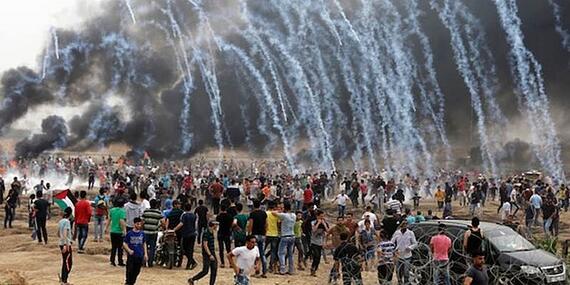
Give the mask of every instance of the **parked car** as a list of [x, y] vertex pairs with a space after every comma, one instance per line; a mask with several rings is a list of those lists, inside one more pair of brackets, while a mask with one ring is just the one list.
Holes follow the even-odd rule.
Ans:
[[[563, 260], [548, 252], [538, 249], [534, 245], [508, 226], [481, 221], [480, 225], [484, 238], [482, 249], [485, 254], [485, 261], [490, 279], [490, 284], [567, 284], [566, 266]], [[410, 229], [414, 232], [419, 245], [414, 249], [410, 274], [412, 284], [433, 284], [429, 244], [431, 237], [438, 233], [438, 224], [443, 223], [447, 225], [446, 234], [451, 238], [453, 247], [450, 257], [450, 273], [453, 284], [463, 284], [464, 274], [468, 267], [469, 258], [463, 250], [463, 240], [464, 234], [469, 228], [471, 222], [466, 220], [432, 220], [411, 225]]]

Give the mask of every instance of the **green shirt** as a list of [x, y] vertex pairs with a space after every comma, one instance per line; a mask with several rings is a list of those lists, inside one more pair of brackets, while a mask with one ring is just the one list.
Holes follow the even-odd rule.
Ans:
[[299, 220], [295, 222], [294, 229], [294, 234], [296, 238], [301, 238], [302, 236], [302, 227], [303, 221], [301, 220]]
[[123, 233], [123, 231], [121, 227], [120, 221], [123, 220], [126, 222], [126, 212], [124, 208], [122, 207], [115, 207], [111, 209], [109, 214], [110, 218], [111, 225], [110, 226], [110, 232], [113, 233]]
[[242, 229], [238, 231], [234, 231], [234, 240], [243, 241], [245, 241], [246, 235], [246, 228], [248, 219], [248, 215], [246, 214], [239, 214], [234, 217], [236, 220], [238, 226]]

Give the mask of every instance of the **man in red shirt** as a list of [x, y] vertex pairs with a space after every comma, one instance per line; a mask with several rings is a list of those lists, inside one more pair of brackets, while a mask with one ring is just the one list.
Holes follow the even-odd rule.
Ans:
[[210, 192], [212, 196], [212, 206], [214, 214], [217, 215], [219, 212], [220, 201], [223, 193], [224, 189], [223, 185], [219, 182], [219, 178], [216, 178], [215, 182], [210, 186]]
[[81, 191], [79, 197], [80, 195], [80, 199], [75, 205], [75, 224], [76, 230], [78, 234], [78, 253], [84, 253], [84, 247], [88, 237], [88, 228], [90, 220], [92, 213], [91, 203], [86, 199], [86, 195], [87, 195], [86, 191]]
[[304, 205], [307, 209], [308, 208], [313, 205], [313, 192], [309, 184], [307, 184], [303, 194], [304, 200]]
[[[449, 268], [449, 254], [451, 250], [451, 239], [445, 235], [446, 225], [444, 224], [439, 224], [439, 233], [431, 238], [430, 243], [430, 249], [432, 253], [434, 261], [435, 270], [434, 271], [434, 284], [441, 284], [441, 279], [443, 279], [445, 285], [451, 285], [450, 279]], [[442, 273], [443, 278], [439, 277]]]

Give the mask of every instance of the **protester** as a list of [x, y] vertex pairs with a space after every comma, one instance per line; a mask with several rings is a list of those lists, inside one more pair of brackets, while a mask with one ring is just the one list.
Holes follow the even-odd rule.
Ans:
[[338, 212], [338, 216], [343, 217], [345, 217], [344, 216], [346, 212], [346, 207], [347, 203], [346, 203], [349, 198], [345, 193], [346, 192], [342, 191], [341, 194], [337, 195], [333, 200], [333, 202], [335, 201], [337, 202]]
[[127, 231], [128, 232], [132, 230], [134, 226], [134, 219], [138, 217], [139, 218], [142, 216], [143, 210], [141, 206], [137, 201], [137, 196], [134, 192], [129, 195], [129, 202], [125, 204], [126, 219]]
[[343, 285], [350, 285], [353, 280], [356, 285], [362, 285], [363, 283], [361, 274], [360, 257], [360, 252], [356, 246], [352, 243], [348, 242], [349, 235], [348, 232], [341, 232], [339, 237], [341, 242], [335, 249], [333, 256], [335, 263], [333, 267], [338, 273], [340, 265], [340, 270], [342, 274]]
[[109, 218], [109, 198], [106, 194], [106, 189], [102, 187], [99, 191], [99, 195], [96, 196], [94, 200], [95, 209], [94, 214], [94, 222], [95, 226], [94, 235], [94, 242], [102, 242], [105, 228], [106, 222]]
[[269, 247], [270, 251], [269, 272], [277, 274], [279, 271], [278, 265], [279, 259], [279, 247], [280, 241], [278, 224], [280, 219], [275, 215], [270, 214], [272, 211], [276, 210], [276, 203], [272, 201], [268, 203], [267, 219], [266, 241], [266, 247]]
[[471, 228], [464, 233], [463, 242], [463, 246], [466, 253], [471, 256], [475, 253], [481, 250], [484, 235], [483, 235], [482, 231], [479, 227], [480, 222], [478, 217], [472, 217]]
[[198, 206], [195, 210], [194, 212], [197, 217], [198, 221], [197, 228], [197, 239], [199, 244], [201, 244], [201, 239], [203, 231], [207, 230], [208, 224], [208, 209], [205, 205], [204, 207], [204, 202], [202, 199], [198, 200]]
[[[126, 233], [126, 212], [124, 208], [124, 201], [120, 199], [113, 200], [113, 207], [110, 211], [109, 215], [110, 221], [107, 225], [105, 232], [109, 232], [110, 228], [111, 251], [110, 258], [110, 264], [113, 266], [119, 265], [120, 266], [125, 266], [123, 259], [123, 238]], [[117, 263], [115, 263], [115, 258], [117, 255]]]
[[330, 228], [324, 217], [324, 212], [318, 209], [316, 213], [317, 219], [311, 222], [311, 236], [310, 240], [311, 242], [310, 246], [312, 259], [311, 272], [311, 276], [316, 277], [316, 272], [319, 266], [322, 254], [323, 247], [325, 240], [325, 234]]
[[[295, 238], [294, 229], [297, 217], [294, 213], [291, 213], [291, 205], [289, 202], [285, 202], [283, 208], [283, 212], [279, 212], [275, 211], [271, 212], [271, 214], [278, 217], [281, 226], [280, 231], [280, 240], [278, 250], [278, 254], [280, 267], [279, 274], [283, 275], [286, 274], [294, 274], [294, 258]], [[288, 267], [288, 272], [285, 266], [287, 261]]]
[[472, 264], [467, 270], [465, 274], [464, 285], [489, 285], [489, 277], [487, 271], [487, 269], [484, 264], [485, 260], [484, 254], [480, 251], [472, 253]]
[[133, 218], [133, 229], [125, 235], [123, 244], [123, 248], [127, 254], [126, 274], [126, 278], [125, 285], [134, 285], [144, 263], [148, 262], [148, 256], [144, 232], [142, 231], [143, 227], [142, 219], [139, 217]]
[[231, 241], [233, 220], [234, 220], [233, 216], [227, 212], [227, 208], [225, 205], [221, 205], [219, 214], [216, 216], [216, 220], [219, 224], [219, 230], [217, 234], [219, 248], [219, 253], [220, 267], [223, 268], [225, 267], [225, 260], [224, 256], [231, 251]]
[[72, 254], [72, 250], [71, 246], [72, 242], [71, 226], [69, 218], [72, 214], [72, 208], [68, 207], [63, 211], [62, 218], [58, 223], [58, 230], [57, 235], [59, 239], [59, 246], [62, 256], [62, 262], [61, 273], [59, 276], [60, 284], [64, 285], [70, 284], [68, 282], [69, 274], [71, 271], [73, 263]]
[[238, 214], [234, 216], [233, 227], [232, 233], [234, 242], [234, 247], [244, 246], [246, 241], [247, 231], [248, 214], [242, 213], [243, 209], [243, 204], [237, 202], [236, 206], [236, 210]]
[[156, 250], [156, 245], [158, 236], [158, 232], [162, 221], [162, 215], [159, 209], [158, 210], [159, 203], [156, 199], [151, 199], [149, 203], [150, 205], [150, 209], [146, 209], [143, 213], [142, 219], [143, 217], [145, 240], [147, 245], [148, 261], [147, 267], [153, 267]]
[[[197, 264], [193, 257], [195, 241], [196, 241], [196, 230], [197, 218], [195, 214], [191, 212], [191, 204], [184, 204], [184, 212], [180, 219], [180, 223], [173, 230], [177, 231], [181, 230], [182, 239], [182, 243], [181, 247], [182, 249], [183, 255], [187, 257], [187, 262], [186, 269], [193, 270], [197, 265]], [[182, 263], [182, 261], [179, 262]]]
[[393, 273], [394, 269], [394, 253], [396, 249], [396, 245], [390, 240], [391, 235], [384, 231], [380, 231], [380, 242], [377, 248], [377, 254], [378, 260], [377, 273], [378, 281], [379, 285], [387, 285], [392, 284]]
[[395, 232], [391, 240], [396, 246], [398, 257], [396, 266], [396, 270], [398, 275], [398, 280], [399, 284], [406, 284], [411, 281], [409, 281], [409, 273], [411, 264], [412, 250], [417, 247], [417, 243], [414, 232], [407, 229], [407, 221], [403, 220], [400, 224], [400, 230]]
[[246, 237], [246, 245], [234, 249], [227, 255], [231, 267], [233, 268], [235, 276], [234, 277], [234, 284], [239, 285], [250, 285], [250, 275], [252, 271], [259, 271], [260, 252], [256, 245], [256, 240], [254, 235], [250, 235]]
[[92, 213], [92, 209], [91, 204], [87, 199], [87, 195], [86, 191], [80, 191], [79, 195], [80, 199], [75, 206], [75, 226], [77, 230], [78, 242], [78, 248], [77, 253], [81, 254], [84, 253], [85, 246], [88, 236], [89, 225]]
[[215, 253], [215, 242], [214, 235], [217, 229], [219, 223], [216, 221], [211, 221], [208, 223], [208, 227], [203, 233], [202, 242], [201, 246], [202, 250], [202, 256], [203, 258], [202, 263], [203, 267], [201, 272], [192, 277], [188, 279], [188, 284], [192, 285], [199, 280], [205, 276], [210, 272], [210, 278], [209, 285], [216, 285], [217, 267], [217, 261]]
[[441, 284], [441, 279], [443, 279], [443, 283], [447, 285], [451, 285], [450, 275], [449, 268], [449, 255], [451, 251], [452, 247], [451, 239], [445, 235], [446, 229], [446, 224], [439, 224], [438, 229], [439, 233], [430, 239], [430, 250], [433, 256], [434, 274], [433, 280], [434, 284]]
[[6, 199], [5, 210], [4, 225], [4, 229], [8, 228], [12, 228], [12, 223], [14, 219], [15, 215], [18, 198], [18, 192], [13, 188], [11, 188], [8, 193]]
[[38, 242], [42, 244], [42, 238], [46, 245], [48, 242], [48, 236], [46, 226], [47, 219], [49, 211], [49, 206], [50, 208], [49, 202], [43, 199], [43, 191], [37, 191], [36, 194], [37, 200], [33, 203], [35, 220]]

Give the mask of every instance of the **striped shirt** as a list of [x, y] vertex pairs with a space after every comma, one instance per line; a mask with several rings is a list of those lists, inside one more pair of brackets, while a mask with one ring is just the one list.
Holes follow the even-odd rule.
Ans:
[[388, 240], [389, 241], [383, 241], [378, 245], [378, 249], [382, 254], [380, 259], [379, 260], [379, 264], [389, 264], [393, 263], [394, 252], [395, 250], [395, 244], [392, 242]]
[[143, 214], [144, 226], [144, 233], [147, 234], [157, 234], [159, 229], [160, 223], [160, 222], [163, 217], [159, 209], [146, 209]]

